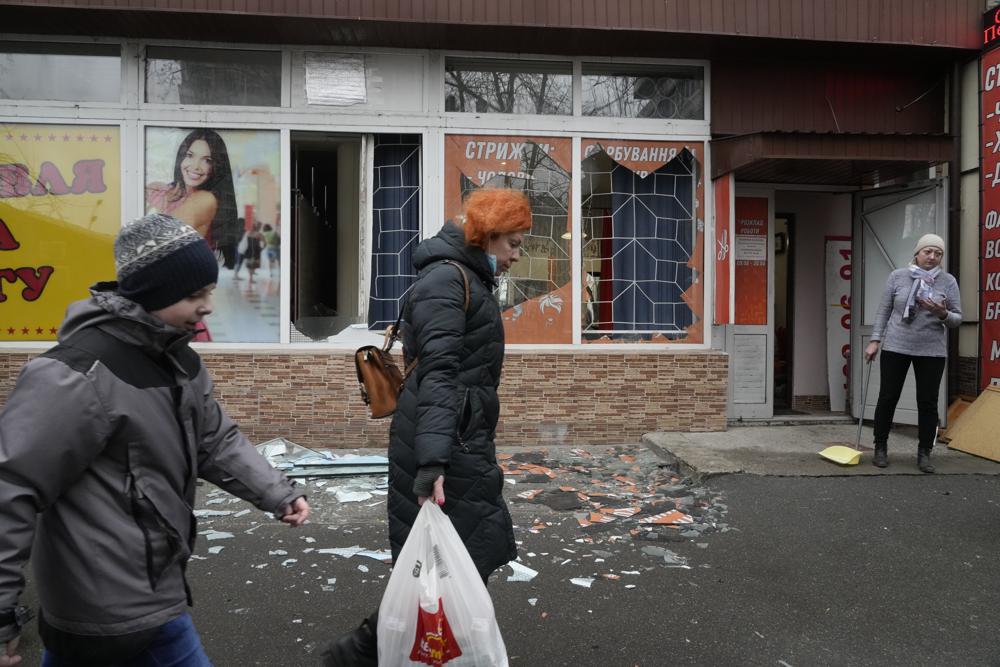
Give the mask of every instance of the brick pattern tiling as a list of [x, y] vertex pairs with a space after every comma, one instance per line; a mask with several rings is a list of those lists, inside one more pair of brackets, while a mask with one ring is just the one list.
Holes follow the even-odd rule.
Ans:
[[967, 396], [978, 396], [979, 390], [977, 383], [978, 361], [978, 357], [958, 357], [958, 393]]
[[[727, 356], [713, 351], [682, 353], [555, 353], [507, 351], [500, 390], [501, 414], [496, 437], [498, 445], [578, 444], [617, 444], [637, 442], [645, 432], [661, 431], [720, 431], [726, 429]], [[216, 398], [255, 444], [281, 435], [303, 446], [325, 448], [384, 447], [387, 443], [390, 419], [370, 420], [359, 394], [351, 351], [301, 353], [211, 353], [202, 356], [214, 379]], [[0, 407], [5, 402], [21, 368], [35, 353], [15, 352], [0, 355]]]
[[[806, 412], [829, 412], [831, 409], [829, 395], [798, 395], [793, 397], [792, 406], [794, 410]], [[840, 411], [844, 410], [841, 406]]]

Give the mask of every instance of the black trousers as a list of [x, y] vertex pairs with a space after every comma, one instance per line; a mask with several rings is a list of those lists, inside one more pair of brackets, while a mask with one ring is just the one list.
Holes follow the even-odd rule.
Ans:
[[876, 444], [887, 443], [889, 433], [894, 414], [910, 365], [913, 365], [916, 384], [916, 395], [918, 410], [919, 449], [929, 449], [933, 446], [935, 433], [938, 426], [938, 416], [937, 407], [940, 383], [943, 375], [946, 359], [942, 357], [912, 356], [884, 350], [880, 352], [880, 365], [881, 379], [880, 390], [874, 417], [874, 440]]

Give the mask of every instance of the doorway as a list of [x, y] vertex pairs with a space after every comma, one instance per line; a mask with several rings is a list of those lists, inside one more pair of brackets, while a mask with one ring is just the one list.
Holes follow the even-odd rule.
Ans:
[[291, 252], [291, 309], [294, 341], [297, 334], [308, 340], [324, 340], [360, 320], [359, 300], [361, 145], [361, 136], [318, 132], [292, 132], [290, 138], [292, 169], [292, 217], [294, 221]]
[[774, 225], [774, 370], [773, 374], [774, 390], [774, 414], [793, 414], [793, 369], [794, 321], [793, 317], [794, 305], [794, 246], [793, 242], [794, 215], [790, 213], [775, 213]]

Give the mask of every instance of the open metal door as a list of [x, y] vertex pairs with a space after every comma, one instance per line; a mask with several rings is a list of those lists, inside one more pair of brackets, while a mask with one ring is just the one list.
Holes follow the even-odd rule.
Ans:
[[[870, 191], [856, 194], [854, 203], [851, 329], [851, 357], [852, 415], [857, 418], [863, 409], [866, 420], [873, 418], [880, 385], [879, 359], [874, 360], [865, 406], [861, 407], [864, 362], [863, 351], [869, 342], [876, 313], [889, 275], [893, 270], [907, 266], [912, 262], [914, 244], [923, 234], [932, 233], [946, 237], [946, 190], [942, 179], [899, 189]], [[910, 369], [894, 417], [894, 423], [917, 425], [917, 412], [914, 375]], [[944, 417], [947, 394], [944, 384], [948, 375], [946, 369], [942, 379], [938, 411]]]

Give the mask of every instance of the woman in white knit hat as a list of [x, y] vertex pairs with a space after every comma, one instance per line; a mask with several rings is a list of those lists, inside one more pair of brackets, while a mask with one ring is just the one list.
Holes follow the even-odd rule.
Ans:
[[946, 248], [943, 239], [935, 234], [924, 234], [915, 245], [913, 260], [908, 267], [893, 271], [890, 275], [875, 318], [871, 340], [865, 351], [865, 358], [869, 363], [881, 352], [880, 368], [881, 378], [880, 390], [874, 418], [874, 465], [879, 468], [888, 466], [887, 446], [889, 433], [893, 417], [909, 367], [913, 365], [916, 384], [919, 438], [917, 464], [919, 469], [927, 474], [935, 472], [930, 457], [938, 422], [937, 404], [940, 384], [947, 356], [947, 328], [957, 328], [962, 322], [960, 295], [956, 278], [939, 268]]

